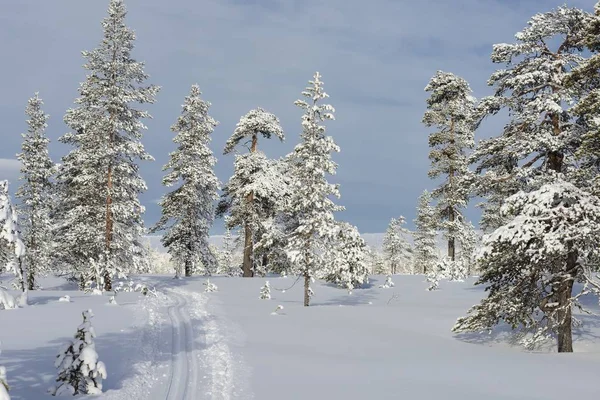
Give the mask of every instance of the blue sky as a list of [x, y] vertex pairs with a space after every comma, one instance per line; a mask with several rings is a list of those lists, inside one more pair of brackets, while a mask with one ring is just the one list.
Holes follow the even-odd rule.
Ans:
[[[386, 0], [357, 1], [353, 0], [125, 0], [129, 11], [127, 23], [138, 34], [134, 58], [145, 61], [151, 82], [162, 87], [155, 104], [148, 107], [152, 115], [143, 142], [157, 161], [142, 164], [142, 173], [150, 189], [141, 198], [147, 208], [146, 223], [151, 226], [161, 213], [156, 203], [163, 192], [161, 168], [174, 148], [170, 129], [180, 112], [180, 107], [192, 84], [199, 83], [205, 99], [212, 103], [210, 114], [220, 122], [214, 133], [212, 147], [218, 159], [217, 176], [225, 183], [232, 172], [233, 156], [222, 156], [222, 149], [240, 117], [252, 108], [263, 107], [280, 118], [287, 137], [285, 143], [263, 141], [259, 145], [271, 158], [287, 154], [299, 140], [301, 110], [292, 105], [316, 70], [321, 73], [338, 119], [328, 124], [328, 132], [342, 148], [335, 158], [340, 167], [333, 181], [341, 184], [341, 203], [348, 209], [338, 217], [357, 225], [361, 232], [383, 232], [392, 216], [405, 215], [411, 228], [417, 198], [423, 189], [433, 189], [434, 183], [428, 180], [427, 129], [420, 123], [425, 107], [425, 85], [437, 69], [456, 73], [469, 81], [477, 98], [492, 93], [485, 83], [496, 67], [488, 60], [493, 43], [512, 42], [515, 33], [524, 27], [530, 16], [561, 5], [555, 0], [454, 0], [422, 0], [418, 1]], [[55, 162], [69, 149], [55, 140], [68, 131], [61, 118], [77, 96], [77, 87], [85, 76], [81, 51], [94, 49], [101, 39], [101, 19], [105, 16], [108, 0], [21, 0], [3, 4], [0, 20], [0, 89], [0, 119], [1, 123], [0, 176], [14, 182], [19, 170], [14, 155], [20, 151], [21, 133], [26, 130], [24, 110], [28, 98], [38, 90], [50, 115], [48, 134], [52, 141], [51, 154]], [[477, 139], [497, 133], [502, 124], [500, 120], [486, 122]], [[594, 2], [576, 0], [567, 4], [590, 10]], [[215, 224], [214, 233], [222, 233], [222, 223]], [[468, 215], [476, 222], [478, 214], [472, 211]]]

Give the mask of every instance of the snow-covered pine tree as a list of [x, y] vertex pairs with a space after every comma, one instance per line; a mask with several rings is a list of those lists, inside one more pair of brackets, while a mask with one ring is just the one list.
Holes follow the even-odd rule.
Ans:
[[269, 281], [266, 281], [264, 286], [262, 287], [261, 287], [259, 299], [271, 299], [270, 289], [270, 285]]
[[[6, 373], [6, 369], [5, 367], [0, 365], [0, 400], [10, 400], [10, 397], [9, 392], [10, 388], [8, 384]], [[0, 355], [1, 353], [1, 348], [0, 349]], [[0, 345], [1, 347], [1, 342], [0, 341]]]
[[453, 262], [456, 258], [457, 237], [461, 236], [459, 231], [464, 229], [464, 219], [461, 211], [467, 206], [470, 187], [462, 183], [463, 178], [469, 175], [467, 151], [474, 147], [474, 137], [475, 99], [467, 82], [454, 74], [438, 71], [430, 81], [425, 90], [431, 94], [427, 101], [427, 110], [424, 115], [423, 122], [427, 127], [435, 127], [437, 131], [430, 134], [429, 139], [431, 167], [428, 177], [435, 179], [445, 177], [444, 182], [432, 192], [432, 197], [437, 200], [437, 214], [442, 220], [439, 225], [448, 241], [448, 256]]
[[[237, 247], [237, 239], [232, 236], [232, 229], [226, 228], [226, 230], [221, 247], [219, 254], [219, 267], [218, 274], [224, 274], [230, 276], [239, 276], [241, 271], [238, 265], [234, 262], [234, 253]], [[226, 221], [228, 218], [226, 216]]]
[[170, 160], [163, 168], [167, 173], [163, 179], [163, 185], [169, 187], [177, 185], [176, 189], [164, 195], [160, 202], [162, 214], [160, 219], [150, 232], [165, 230], [161, 242], [173, 259], [183, 264], [177, 269], [183, 269], [187, 277], [192, 276], [198, 265], [202, 265], [206, 274], [216, 268], [216, 258], [208, 245], [209, 232], [214, 220], [214, 201], [218, 199], [218, 191], [220, 184], [214, 172], [215, 158], [209, 147], [212, 133], [218, 122], [208, 115], [210, 103], [202, 100], [199, 85], [193, 85], [189, 94], [185, 99], [181, 115], [170, 129], [177, 134], [173, 140], [179, 147], [170, 154]]
[[[600, 198], [558, 179], [556, 183], [544, 184], [540, 189], [527, 193], [521, 191], [507, 199], [501, 210], [509, 222], [490, 235], [485, 235], [479, 263], [483, 272], [476, 283], [486, 285], [489, 294], [480, 304], [470, 308], [468, 317], [460, 318], [453, 330], [457, 332], [490, 330], [501, 321], [532, 336], [524, 337], [523, 343], [530, 347], [551, 335], [558, 338], [558, 352], [572, 352], [573, 305], [581, 306], [578, 300], [581, 294], [573, 295], [574, 281], [592, 282], [599, 289], [598, 280], [589, 273], [591, 264], [598, 256], [600, 245]], [[584, 285], [582, 294], [590, 291], [590, 286]]]
[[102, 252], [109, 251], [103, 276], [105, 290], [110, 290], [113, 276], [122, 276], [130, 270], [136, 271], [145, 258], [141, 241], [143, 230], [142, 214], [144, 210], [137, 196], [146, 190], [146, 185], [140, 174], [136, 160], [153, 160], [141, 143], [142, 131], [146, 128], [140, 120], [151, 116], [137, 106], [147, 103], [153, 103], [159, 88], [153, 85], [143, 86], [148, 76], [143, 70], [144, 64], [133, 59], [131, 54], [134, 47], [135, 33], [125, 25], [126, 9], [123, 0], [110, 0], [108, 15], [103, 21], [103, 40], [95, 50], [81, 53], [86, 60], [84, 67], [88, 72], [87, 78], [79, 87], [80, 96], [75, 102], [78, 107], [67, 110], [64, 120], [73, 131], [59, 138], [61, 142], [75, 147], [64, 158], [57, 177], [61, 194], [58, 216], [60, 220], [57, 235], [60, 239], [62, 261], [72, 266], [76, 273], [82, 277], [86, 273], [85, 266], [90, 258], [98, 259]]
[[589, 187], [593, 194], [600, 196], [600, 77], [597, 72], [600, 67], [600, 1], [594, 6], [594, 14], [581, 21], [582, 27], [581, 42], [590, 53], [590, 56], [580, 61], [579, 65], [564, 77], [566, 86], [574, 91], [578, 100], [569, 111], [577, 116], [582, 130], [581, 144], [576, 153], [579, 163], [579, 168], [575, 171], [578, 187]]
[[413, 249], [407, 239], [410, 234], [409, 230], [403, 226], [405, 223], [405, 218], [401, 215], [398, 219], [394, 218], [391, 219], [385, 234], [383, 241], [383, 249], [386, 260], [390, 266], [391, 274], [398, 274], [400, 265], [404, 266], [403, 270], [406, 272], [407, 267], [411, 265], [411, 261], [413, 254]]
[[327, 265], [328, 272], [325, 278], [328, 282], [331, 282], [350, 291], [368, 282], [369, 270], [367, 245], [355, 226], [345, 222], [338, 222], [338, 231], [335, 236], [332, 246], [327, 253]]
[[[573, 323], [571, 313], [573, 281], [578, 278], [580, 258], [585, 257], [586, 244], [573, 243], [566, 231], [560, 231], [563, 244], [555, 249], [539, 247], [555, 236], [548, 233], [548, 239], [538, 238], [539, 231], [524, 233], [528, 225], [514, 227], [529, 220], [548, 229], [571, 229], [576, 218], [569, 222], [553, 216], [545, 226], [535, 215], [551, 215], [561, 209], [568, 215], [568, 208], [582, 200], [586, 196], [569, 187], [567, 182], [577, 182], [576, 175], [577, 166], [574, 157], [581, 139], [581, 121], [575, 119], [566, 107], [574, 98], [576, 90], [562, 84], [572, 69], [584, 60], [578, 52], [585, 36], [585, 26], [590, 14], [581, 10], [562, 6], [553, 11], [535, 15], [529, 22], [527, 27], [516, 35], [517, 43], [495, 45], [492, 54], [492, 61], [503, 64], [503, 68], [492, 75], [488, 83], [495, 88], [495, 95], [482, 101], [489, 115], [504, 109], [509, 112], [510, 118], [501, 135], [481, 143], [477, 150], [480, 167], [496, 181], [513, 181], [523, 190], [506, 202], [514, 208], [503, 207], [503, 226], [484, 241], [493, 251], [480, 264], [482, 275], [478, 282], [482, 284], [492, 284], [493, 289], [481, 307], [472, 311], [475, 316], [460, 323], [458, 329], [473, 328], [503, 319], [513, 326], [540, 326], [534, 321], [536, 307], [545, 309], [546, 320], [558, 317], [551, 329], [558, 334], [559, 352], [572, 352], [571, 328]], [[494, 167], [512, 159], [518, 162], [510, 173], [499, 174]], [[513, 246], [503, 240], [507, 235], [514, 235]], [[490, 314], [484, 311], [496, 303], [497, 310]], [[573, 238], [588, 234], [581, 229]], [[506, 310], [505, 306], [514, 305], [514, 311]], [[534, 216], [534, 207], [541, 207]], [[552, 186], [539, 189], [548, 183]]]
[[438, 229], [438, 219], [436, 209], [431, 204], [431, 195], [426, 189], [421, 195], [418, 200], [417, 215], [414, 221], [416, 229], [413, 234], [414, 242], [413, 270], [421, 272], [425, 274], [429, 273], [435, 266], [439, 258], [436, 240]]
[[274, 135], [283, 142], [284, 134], [278, 118], [273, 114], [267, 112], [261, 108], [257, 108], [242, 116], [235, 129], [233, 135], [228, 139], [223, 154], [230, 154], [244, 140], [250, 141], [249, 153], [235, 156], [235, 163], [234, 174], [224, 188], [221, 202], [218, 207], [218, 216], [229, 215], [228, 228], [243, 227], [244, 231], [243, 276], [250, 277], [254, 276], [255, 259], [254, 248], [257, 232], [261, 230], [261, 223], [266, 219], [273, 216], [276, 204], [281, 194], [283, 179], [278, 173], [274, 161], [267, 159], [263, 152], [258, 151], [258, 138], [260, 134], [267, 139]]
[[24, 257], [26, 253], [24, 244], [22, 238], [16, 209], [12, 204], [8, 190], [8, 180], [0, 181], [0, 273], [3, 268], [8, 267], [9, 272], [13, 273], [17, 279], [19, 286], [24, 293], [27, 289], [27, 281], [26, 266], [24, 262]]
[[291, 265], [291, 272], [304, 276], [304, 306], [309, 306], [312, 293], [310, 285], [313, 279], [321, 277], [327, 273], [327, 261], [332, 243], [339, 230], [333, 213], [345, 209], [332, 201], [331, 196], [340, 197], [338, 185], [329, 184], [326, 175], [335, 175], [337, 165], [331, 158], [331, 153], [339, 152], [339, 148], [334, 142], [332, 137], [326, 135], [325, 127], [322, 122], [334, 119], [334, 108], [328, 104], [320, 104], [328, 96], [324, 90], [321, 75], [317, 72], [307, 88], [301, 94], [308, 100], [298, 100], [294, 103], [303, 110], [301, 141], [286, 159], [290, 168], [291, 188], [291, 196], [285, 212], [289, 230], [286, 243], [286, 247]]
[[94, 340], [96, 336], [91, 320], [94, 315], [91, 309], [83, 312], [83, 323], [79, 325], [75, 337], [63, 346], [56, 357], [55, 366], [58, 370], [57, 385], [50, 389], [50, 393], [54, 396], [85, 394], [102, 394], [102, 381], [107, 375], [104, 363], [98, 360], [98, 355], [95, 349]]
[[22, 200], [17, 212], [21, 215], [21, 228], [23, 232], [23, 240], [27, 250], [24, 260], [28, 272], [27, 281], [28, 290], [33, 290], [36, 286], [35, 281], [38, 276], [50, 271], [53, 251], [52, 244], [52, 223], [50, 218], [53, 207], [53, 191], [52, 178], [55, 172], [55, 166], [49, 156], [48, 148], [49, 140], [45, 134], [46, 122], [48, 117], [42, 109], [43, 101], [36, 92], [33, 97], [29, 99], [26, 109], [28, 131], [23, 135], [22, 153], [16, 156], [21, 163], [21, 179], [23, 183], [16, 193], [16, 197]]

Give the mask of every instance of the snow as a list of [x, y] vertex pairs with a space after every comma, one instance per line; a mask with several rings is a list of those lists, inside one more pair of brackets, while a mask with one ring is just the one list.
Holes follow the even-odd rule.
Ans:
[[[17, 400], [46, 398], [46, 388], [53, 385], [56, 374], [53, 362], [61, 345], [81, 322], [81, 312], [89, 308], [94, 310], [95, 348], [110, 373], [104, 381], [102, 399], [246, 399], [397, 399], [399, 395], [415, 398], [478, 399], [561, 399], [566, 396], [580, 398], [597, 395], [596, 377], [600, 346], [594, 338], [600, 333], [597, 316], [578, 315], [585, 325], [575, 331], [575, 353], [567, 355], [549, 351], [529, 352], [508, 345], [506, 331], [501, 329], [490, 335], [467, 334], [455, 336], [450, 330], [457, 318], [484, 296], [483, 289], [472, 287], [473, 279], [442, 286], [439, 291], [427, 292], [424, 276], [396, 275], [394, 288], [380, 289], [386, 276], [374, 276], [368, 288], [354, 290], [352, 295], [332, 285], [318, 281], [312, 284], [317, 288], [310, 307], [302, 307], [302, 284], [290, 288], [290, 278], [269, 277], [272, 301], [261, 301], [257, 295], [265, 280], [214, 276], [209, 279], [219, 285], [219, 292], [204, 293], [206, 278], [201, 277], [173, 280], [171, 276], [141, 276], [133, 279], [158, 288], [158, 296], [145, 296], [139, 293], [119, 293], [120, 306], [108, 307], [106, 297], [86, 294], [55, 278], [41, 278], [47, 290], [29, 292], [31, 306], [9, 312], [0, 311], [2, 350], [0, 365], [6, 366], [11, 398]], [[65, 294], [71, 296], [71, 302], [58, 303]], [[564, 384], [563, 376], [569, 376], [569, 385]]]

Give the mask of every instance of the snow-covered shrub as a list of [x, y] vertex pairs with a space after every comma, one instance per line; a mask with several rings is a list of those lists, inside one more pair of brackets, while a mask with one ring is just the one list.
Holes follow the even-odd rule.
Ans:
[[5, 290], [0, 287], [0, 310], [7, 309], [14, 309], [27, 306], [28, 294], [27, 290], [16, 297], [12, 295]]
[[94, 315], [91, 310], [87, 310], [82, 313], [83, 317], [83, 322], [78, 328], [74, 339], [65, 344], [61, 349], [56, 357], [55, 366], [58, 370], [57, 385], [49, 390], [53, 396], [85, 394], [102, 394], [102, 380], [107, 377], [105, 364], [98, 360], [98, 355], [95, 350], [95, 345], [93, 340], [96, 336], [94, 329], [91, 324], [91, 319]]
[[[6, 371], [5, 367], [0, 365], [0, 400], [10, 400], [10, 397], [8, 393], [10, 389], [10, 388], [7, 382]], [[1, 354], [1, 350], [0, 348], [0, 352]]]
[[58, 301], [61, 302], [71, 302], [70, 296], [69, 295], [65, 295], [65, 296], [60, 297]]
[[26, 271], [24, 267], [25, 246], [22, 240], [18, 219], [17, 210], [12, 204], [8, 191], [8, 180], [0, 181], [0, 274], [7, 266], [8, 271], [13, 273], [19, 282], [19, 289], [25, 292], [26, 286]]
[[336, 222], [337, 233], [334, 237], [326, 256], [327, 268], [329, 271], [325, 277], [326, 281], [334, 283], [341, 287], [345, 288], [349, 291], [368, 282], [369, 269], [367, 260], [369, 255], [366, 244], [355, 226], [345, 222]]
[[392, 280], [391, 276], [388, 275], [386, 278], [386, 280], [383, 285], [378, 286], [381, 288], [389, 288], [394, 287], [395, 284], [394, 283]]
[[439, 289], [439, 281], [444, 279], [455, 282], [463, 282], [467, 275], [467, 268], [465, 264], [462, 260], [452, 261], [450, 258], [446, 257], [441, 259], [427, 275], [427, 280], [430, 284], [429, 291]]
[[264, 286], [261, 288], [260, 293], [260, 299], [271, 299], [270, 289], [270, 285], [269, 281], [266, 281]]
[[219, 288], [208, 279], [203, 284], [205, 287], [206, 285], [205, 292], [216, 292], [218, 289]]

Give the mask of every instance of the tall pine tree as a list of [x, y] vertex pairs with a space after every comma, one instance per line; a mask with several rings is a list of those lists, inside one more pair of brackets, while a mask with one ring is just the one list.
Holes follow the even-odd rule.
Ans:
[[469, 188], [461, 182], [464, 177], [468, 175], [468, 156], [466, 152], [474, 147], [474, 125], [475, 99], [471, 94], [471, 89], [465, 80], [450, 73], [438, 71], [430, 81], [425, 90], [430, 93], [427, 103], [427, 110], [423, 118], [423, 123], [429, 127], [435, 127], [437, 131], [430, 134], [429, 139], [430, 152], [429, 157], [432, 163], [428, 176], [433, 179], [444, 177], [444, 182], [432, 192], [432, 197], [437, 200], [437, 208], [438, 214], [442, 219], [440, 226], [443, 230], [448, 242], [448, 257], [453, 263], [456, 259], [457, 238], [461, 236], [460, 231], [464, 229], [465, 223], [462, 213], [468, 202]]
[[322, 277], [327, 271], [328, 254], [331, 250], [331, 245], [338, 231], [338, 226], [334, 218], [334, 212], [345, 209], [335, 204], [331, 198], [340, 196], [338, 185], [328, 183], [326, 175], [336, 174], [337, 165], [331, 158], [331, 153], [340, 151], [331, 136], [326, 136], [326, 130], [322, 122], [334, 119], [334, 107], [320, 102], [328, 97], [324, 90], [321, 75], [317, 72], [307, 88], [301, 93], [307, 100], [298, 100], [294, 103], [303, 110], [301, 141], [287, 158], [292, 179], [291, 198], [287, 206], [288, 222], [292, 228], [288, 233], [286, 246], [292, 266], [292, 271], [304, 277], [304, 306], [309, 306], [312, 293], [310, 285], [313, 279]]
[[23, 136], [22, 153], [17, 156], [21, 164], [21, 179], [23, 183], [15, 195], [22, 201], [17, 210], [21, 216], [21, 228], [23, 232], [23, 240], [27, 250], [24, 259], [28, 271], [27, 280], [27, 286], [29, 290], [34, 290], [37, 276], [50, 272], [53, 252], [52, 243], [52, 223], [50, 218], [53, 208], [53, 188], [52, 179], [55, 172], [55, 166], [49, 156], [48, 148], [49, 140], [45, 134], [47, 116], [42, 109], [43, 103], [37, 92], [34, 97], [30, 98], [26, 110], [28, 130]]
[[[561, 7], [553, 11], [535, 15], [524, 29], [516, 35], [517, 43], [498, 44], [493, 47], [492, 60], [504, 66], [492, 75], [488, 83], [495, 88], [495, 95], [481, 102], [490, 115], [506, 109], [511, 117], [500, 136], [485, 141], [478, 147], [477, 154], [484, 173], [496, 181], [513, 182], [519, 190], [500, 209], [500, 227], [483, 241], [488, 251], [480, 263], [482, 274], [477, 284], [490, 285], [489, 295], [482, 303], [471, 310], [471, 316], [459, 322], [457, 330], [479, 329], [483, 324], [491, 327], [503, 319], [514, 328], [533, 329], [537, 334], [556, 334], [559, 352], [572, 352], [572, 319], [571, 309], [578, 299], [573, 294], [574, 281], [581, 279], [582, 266], [588, 263], [593, 254], [588, 246], [595, 243], [589, 235], [596, 230], [587, 225], [596, 221], [597, 203], [589, 199], [589, 194], [572, 185], [580, 182], [577, 176], [577, 161], [574, 156], [579, 147], [583, 130], [580, 119], [574, 118], [568, 107], [578, 92], [563, 83], [573, 68], [583, 61], [580, 51], [590, 15], [582, 10]], [[518, 163], [510, 170], [504, 170], [501, 175], [495, 167], [513, 158]], [[582, 209], [585, 205], [590, 207], [587, 220]], [[546, 322], [548, 329], [536, 329]], [[542, 311], [541, 322], [537, 318], [538, 310]]]
[[229, 214], [228, 228], [244, 227], [243, 263], [242, 268], [244, 277], [253, 277], [255, 269], [255, 259], [254, 244], [261, 229], [262, 222], [274, 213], [276, 198], [279, 194], [281, 178], [277, 173], [274, 163], [258, 150], [258, 137], [262, 136], [268, 139], [274, 135], [283, 142], [284, 134], [277, 116], [258, 108], [249, 112], [240, 119], [232, 135], [227, 142], [223, 154], [230, 154], [244, 140], [250, 141], [249, 154], [236, 155], [234, 174], [225, 186], [221, 201], [218, 208], [218, 215]]
[[59, 231], [63, 246], [61, 253], [64, 261], [72, 265], [84, 281], [90, 257], [95, 260], [103, 259], [102, 282], [95, 282], [106, 290], [111, 290], [113, 276], [126, 274], [130, 270], [138, 270], [144, 262], [144, 249], [140, 239], [143, 232], [142, 214], [144, 210], [138, 199], [139, 194], [146, 190], [146, 184], [140, 175], [137, 160], [153, 160], [141, 144], [142, 132], [146, 128], [140, 120], [151, 116], [136, 106], [146, 103], [153, 103], [159, 88], [153, 85], [143, 86], [148, 77], [143, 69], [144, 64], [133, 59], [131, 54], [134, 47], [135, 33], [125, 25], [126, 9], [122, 0], [111, 0], [107, 16], [103, 21], [103, 39], [98, 48], [89, 52], [84, 50], [83, 55], [87, 62], [84, 67], [89, 73], [79, 89], [80, 96], [75, 102], [78, 106], [67, 111], [64, 120], [73, 131], [61, 137], [60, 141], [75, 148], [64, 158], [58, 177], [62, 207], [58, 214], [61, 221]]
[[190, 277], [200, 263], [206, 272], [213, 270], [216, 266], [216, 259], [208, 244], [209, 232], [214, 220], [214, 201], [218, 199], [218, 191], [220, 184], [214, 172], [215, 158], [209, 147], [212, 133], [218, 122], [208, 115], [210, 103], [201, 99], [201, 93], [198, 85], [193, 85], [190, 94], [186, 97], [181, 115], [171, 129], [176, 135], [173, 140], [178, 146], [177, 150], [170, 154], [170, 160], [162, 169], [168, 171], [162, 184], [168, 187], [179, 184], [177, 188], [164, 196], [161, 201], [162, 216], [152, 231], [167, 230], [161, 240], [176, 264], [177, 272], [183, 267], [186, 276]]

